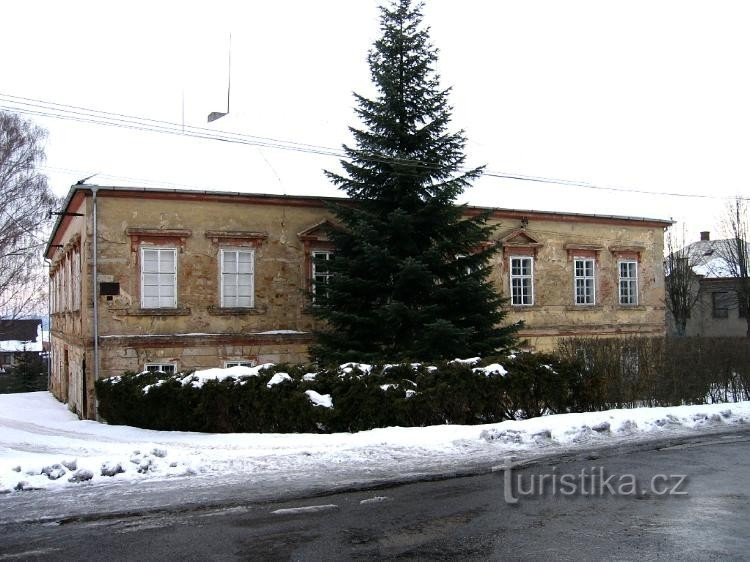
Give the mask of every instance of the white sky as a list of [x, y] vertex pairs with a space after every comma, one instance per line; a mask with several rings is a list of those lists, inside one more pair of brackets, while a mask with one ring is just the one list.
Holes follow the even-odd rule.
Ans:
[[[746, 70], [750, 43], [746, 2], [674, 0], [584, 1], [428, 0], [424, 15], [434, 43], [440, 50], [439, 68], [443, 86], [452, 86], [453, 126], [466, 130], [468, 163], [486, 164], [489, 171], [554, 178], [634, 190], [718, 196], [750, 195], [750, 170], [746, 164], [750, 133], [750, 73]], [[2, 6], [0, 107], [11, 107], [4, 94], [180, 123], [190, 125], [337, 148], [349, 140], [347, 126], [360, 126], [354, 115], [352, 92], [371, 93], [366, 55], [378, 33], [377, 4], [374, 0], [279, 0], [264, 2], [47, 2], [12, 0]], [[322, 174], [322, 168], [338, 169], [338, 160], [332, 157], [34, 117], [49, 133], [46, 170], [57, 194], [64, 194], [77, 179], [99, 172], [90, 182], [105, 185], [136, 185], [297, 194], [339, 195]], [[664, 197], [485, 177], [466, 193], [467, 201], [478, 205], [671, 218], [686, 222], [688, 242], [705, 229], [717, 237], [725, 200]], [[226, 110], [228, 32], [232, 33], [231, 114], [209, 125], [207, 113]]]

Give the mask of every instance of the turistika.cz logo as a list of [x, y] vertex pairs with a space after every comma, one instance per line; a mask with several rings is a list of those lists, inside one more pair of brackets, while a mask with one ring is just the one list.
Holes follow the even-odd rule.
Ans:
[[623, 497], [668, 496], [686, 496], [687, 474], [657, 474], [642, 482], [633, 474], [608, 474], [604, 467], [586, 467], [575, 473], [558, 472], [557, 467], [552, 467], [548, 473], [538, 473], [514, 472], [512, 464], [507, 461], [504, 465], [496, 466], [493, 470], [502, 470], [504, 482], [504, 498], [506, 503], [515, 504], [522, 498], [549, 496]]

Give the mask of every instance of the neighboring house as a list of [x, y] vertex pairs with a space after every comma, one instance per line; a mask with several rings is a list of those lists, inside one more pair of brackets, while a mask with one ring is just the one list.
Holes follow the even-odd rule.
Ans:
[[[325, 263], [334, 249], [325, 234], [332, 218], [325, 198], [76, 185], [71, 188], [46, 250], [50, 266], [52, 334], [51, 385], [55, 395], [83, 417], [95, 417], [94, 380], [130, 371], [155, 370], [171, 371], [233, 365], [305, 360], [316, 322], [311, 312], [317, 292], [324, 290], [329, 276]], [[496, 255], [492, 276], [499, 290], [510, 298], [508, 322], [525, 321], [521, 335], [532, 349], [551, 350], [561, 336], [661, 335], [665, 333], [664, 286], [662, 262], [664, 229], [672, 223], [660, 220], [564, 213], [492, 209], [490, 221], [499, 225], [496, 236], [502, 248]]]
[[17, 319], [13, 320], [0, 320], [0, 373], [4, 373], [16, 365], [20, 354], [26, 352], [31, 352], [39, 354], [43, 352], [42, 321], [38, 319]]
[[[679, 250], [679, 255], [687, 259], [695, 277], [691, 285], [693, 293], [697, 292], [697, 300], [692, 309], [686, 325], [685, 336], [747, 336], [747, 312], [738, 297], [738, 279], [734, 276], [733, 269], [727, 259], [727, 249], [737, 243], [732, 239], [710, 240], [710, 232], [701, 232], [701, 239]], [[670, 333], [676, 334], [675, 323], [672, 314], [667, 312], [667, 320]]]

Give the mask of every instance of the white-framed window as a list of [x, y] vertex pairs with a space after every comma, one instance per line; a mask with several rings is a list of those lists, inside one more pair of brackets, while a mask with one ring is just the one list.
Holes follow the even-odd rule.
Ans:
[[72, 254], [72, 289], [73, 287], [72, 306], [72, 310], [80, 310], [81, 306], [81, 266], [80, 251], [76, 248]]
[[594, 305], [596, 301], [595, 280], [595, 260], [591, 258], [574, 258], [574, 280], [575, 292], [574, 296], [576, 305]]
[[174, 374], [177, 366], [173, 363], [146, 363], [144, 367], [144, 371], [153, 372], [161, 372], [167, 374]]
[[64, 259], [64, 271], [63, 276], [65, 283], [65, 293], [64, 297], [65, 303], [65, 310], [72, 310], [73, 292], [71, 257], [69, 253]]
[[253, 361], [239, 360], [229, 360], [224, 362], [224, 368], [229, 368], [239, 366], [251, 367], [255, 366]]
[[619, 303], [622, 305], [638, 305], [638, 282], [637, 261], [629, 260], [618, 261], [619, 277]]
[[325, 250], [316, 250], [311, 252], [312, 262], [312, 271], [311, 286], [312, 300], [313, 304], [318, 303], [327, 296], [327, 286], [332, 275], [328, 266], [328, 262], [332, 259], [333, 252]]
[[150, 248], [142, 247], [141, 252], [141, 308], [176, 308], [177, 302], [176, 248]]
[[221, 249], [219, 254], [221, 277], [221, 306], [228, 308], [252, 308], [254, 304], [254, 249]]
[[510, 257], [510, 264], [511, 304], [515, 306], [530, 306], [534, 304], [533, 267], [533, 257], [524, 256], [522, 257]]

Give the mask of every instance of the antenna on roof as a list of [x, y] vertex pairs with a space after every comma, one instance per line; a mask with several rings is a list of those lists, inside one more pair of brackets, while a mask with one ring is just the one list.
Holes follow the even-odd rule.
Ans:
[[230, 110], [230, 100], [231, 78], [231, 32], [229, 35], [228, 63], [228, 76], [227, 99], [227, 107], [226, 112], [211, 112], [208, 116], [207, 120], [209, 123], [214, 121], [228, 114]]
[[95, 173], [89, 176], [78, 180], [75, 185], [84, 185], [87, 181], [99, 173]]

